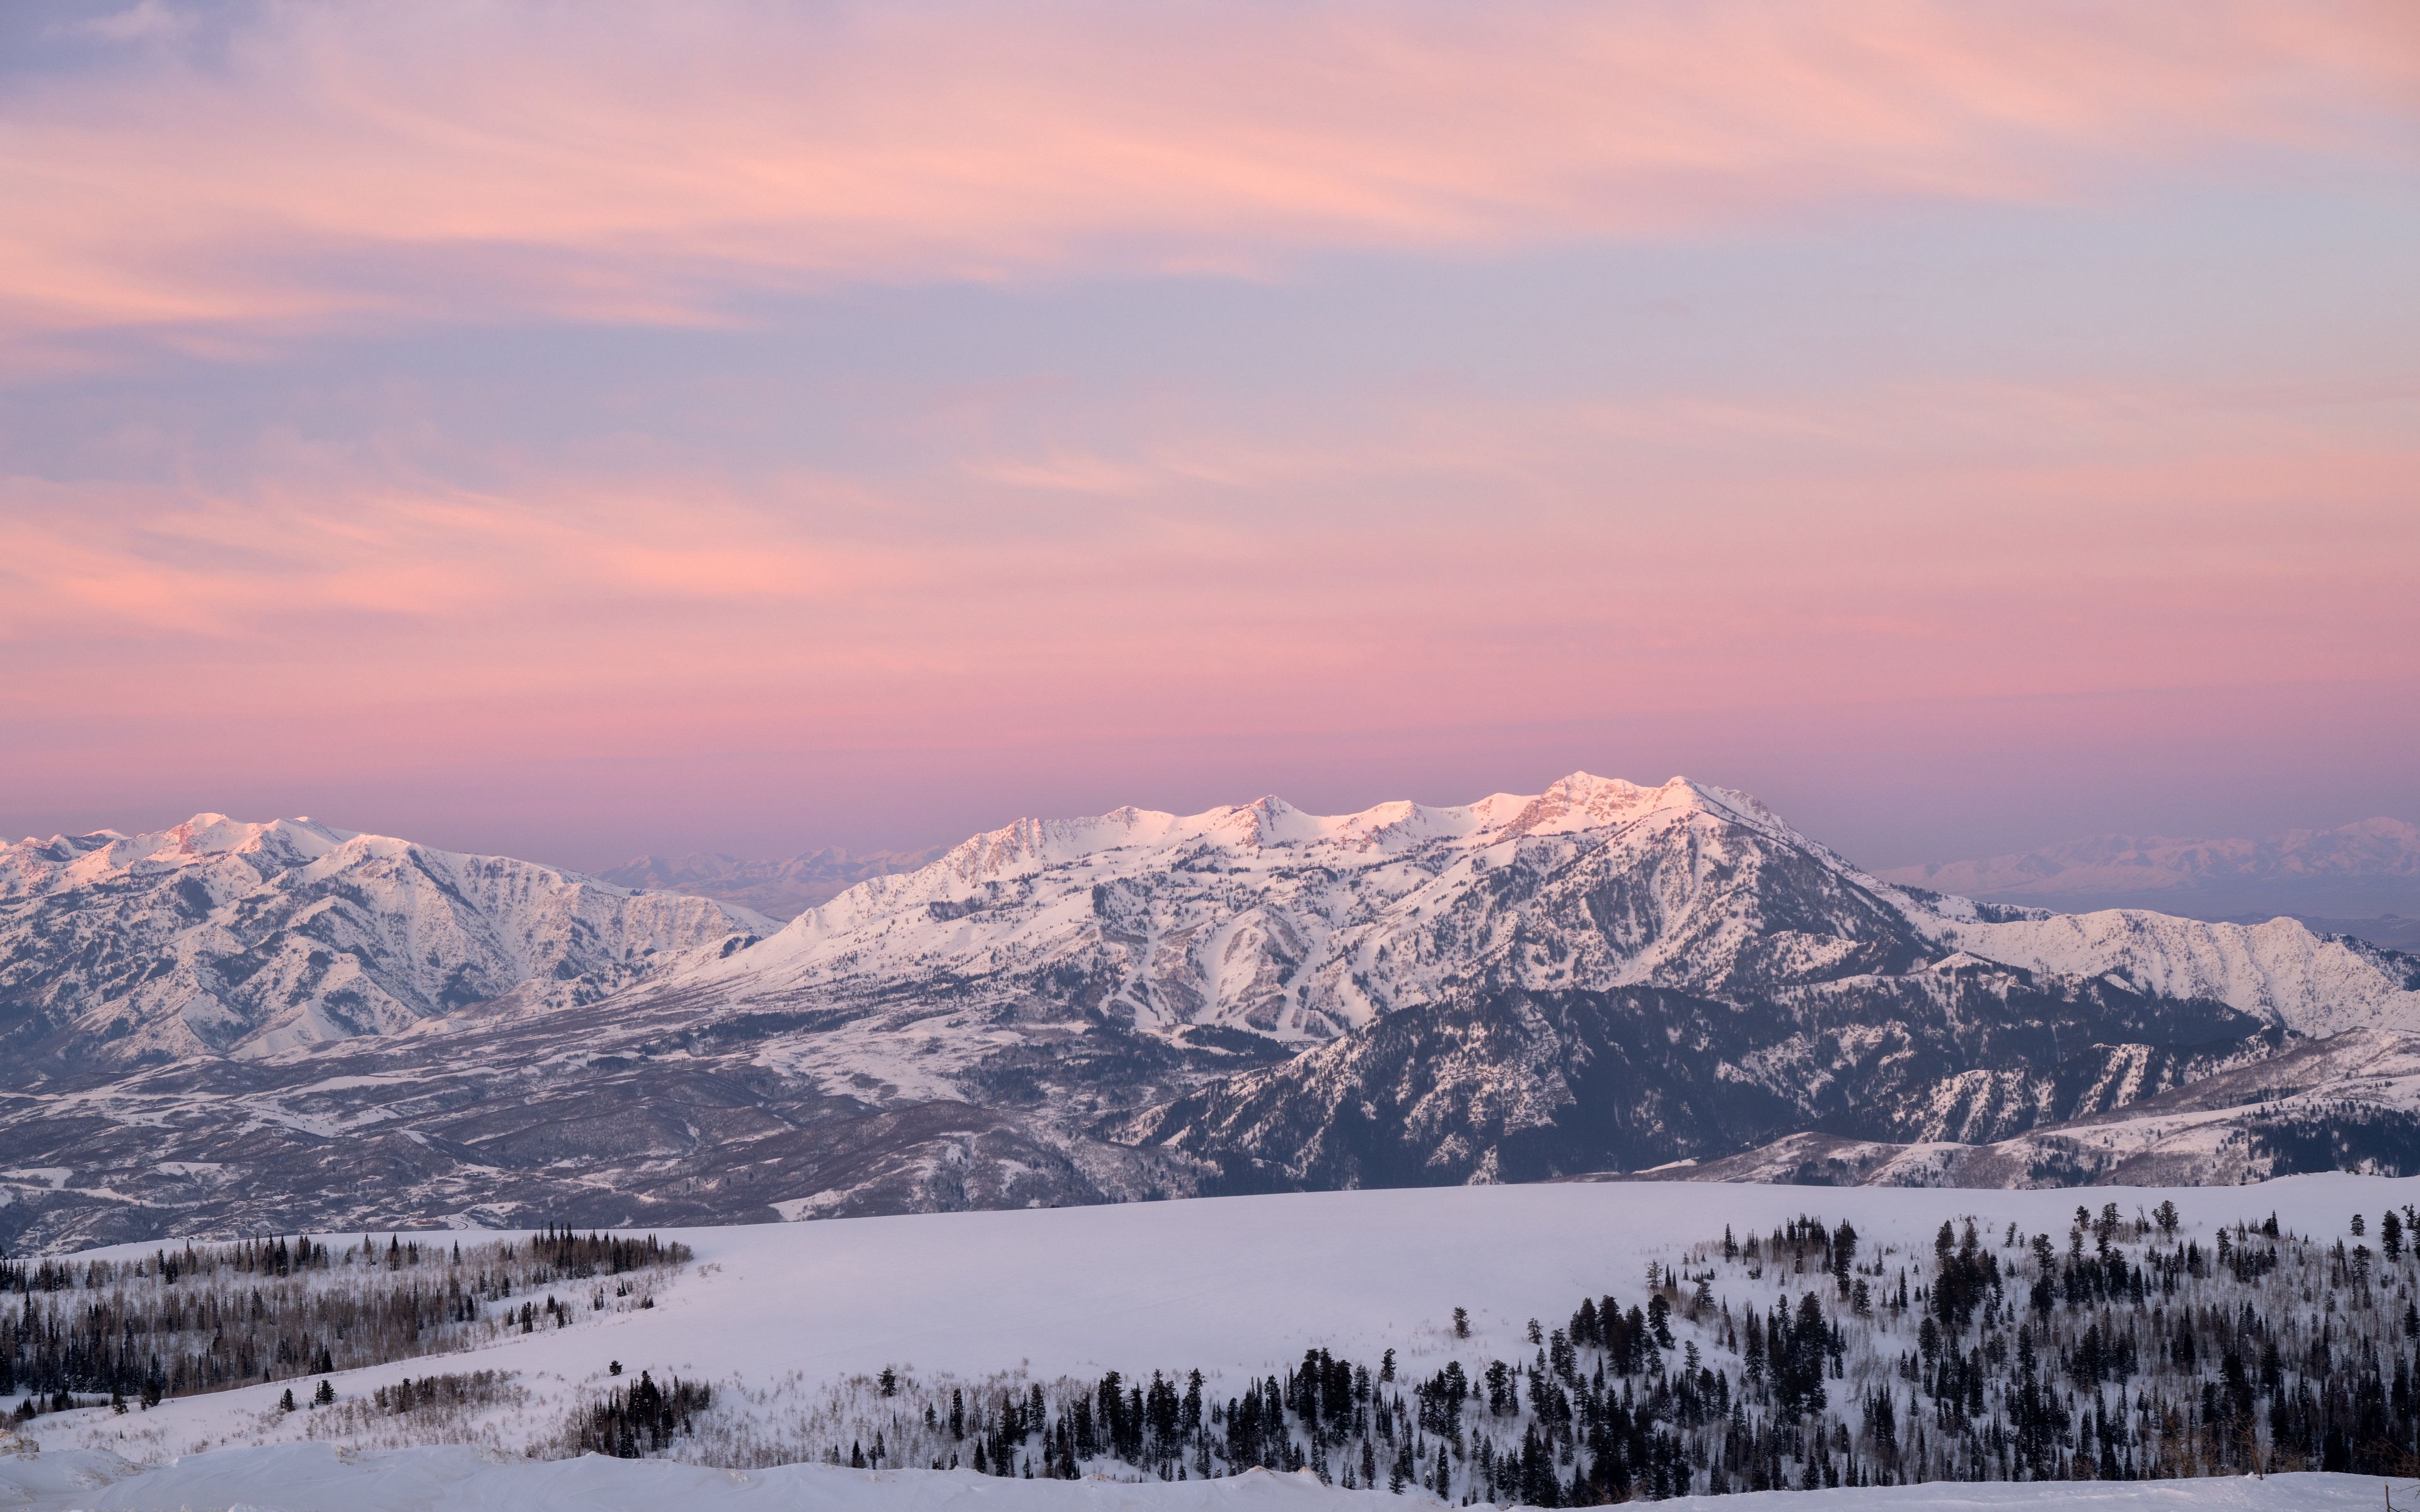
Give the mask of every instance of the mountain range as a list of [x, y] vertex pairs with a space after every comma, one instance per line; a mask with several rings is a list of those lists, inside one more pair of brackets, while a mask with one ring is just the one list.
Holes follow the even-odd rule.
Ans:
[[2420, 825], [2381, 816], [2328, 829], [2299, 829], [2265, 839], [2197, 839], [2110, 835], [2073, 840], [2019, 854], [1882, 871], [1885, 881], [1966, 896], [2074, 911], [2145, 906], [2199, 918], [2262, 919], [2283, 914], [2400, 949], [2420, 947]]
[[656, 972], [684, 953], [771, 932], [771, 919], [698, 897], [636, 891], [512, 858], [464, 856], [299, 819], [250, 825], [208, 812], [160, 833], [130, 836], [112, 831], [0, 846], [0, 1045], [19, 1066], [141, 1063], [191, 1056], [256, 1057], [355, 1036], [397, 1033], [432, 1019], [526, 1008], [583, 1006]]
[[781, 926], [746, 907], [291, 822], [242, 826], [209, 814], [160, 836], [65, 837], [0, 853], [0, 1237], [43, 1245], [190, 1232], [443, 1222], [676, 1223], [1097, 1201], [1225, 1192], [1639, 1173], [1859, 1180], [2214, 1180], [2335, 1164], [2420, 1168], [2419, 1078], [2401, 1072], [2420, 1025], [2420, 960], [2282, 918], [2247, 926], [2132, 910], [2073, 915], [1969, 899], [1867, 873], [1745, 795], [1683, 779], [1647, 786], [1575, 773], [1539, 794], [1320, 817], [1273, 798], [1183, 817], [1140, 810], [1013, 825], [849, 886]]

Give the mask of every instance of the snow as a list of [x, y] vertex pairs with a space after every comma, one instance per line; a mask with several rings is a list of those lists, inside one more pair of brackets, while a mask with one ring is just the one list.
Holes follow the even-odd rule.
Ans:
[[[290, 1512], [652, 1512], [668, 1506], [711, 1512], [812, 1506], [933, 1512], [1052, 1512], [1149, 1508], [1156, 1512], [1267, 1512], [1437, 1505], [1433, 1496], [1326, 1489], [1307, 1472], [1285, 1475], [1260, 1470], [1232, 1478], [1187, 1482], [1024, 1481], [957, 1472], [863, 1472], [814, 1464], [742, 1472], [594, 1457], [553, 1462], [502, 1458], [459, 1446], [346, 1455], [326, 1444], [293, 1444], [181, 1458], [170, 1466], [142, 1472], [98, 1451], [0, 1458], [0, 1505], [33, 1512], [182, 1512], [194, 1507], [255, 1507]], [[1994, 1508], [2074, 1509], [2079, 1512], [2368, 1512], [2381, 1505], [2381, 1482], [2364, 1476], [2299, 1473], [2268, 1477], [2151, 1483], [1948, 1484], [1873, 1489], [1770, 1492], [1670, 1501], [1669, 1507], [1733, 1512], [1986, 1512]]]
[[[505, 1417], [479, 1425], [477, 1449], [302, 1443], [321, 1418], [275, 1409], [286, 1381], [178, 1400], [120, 1417], [100, 1408], [45, 1415], [25, 1426], [39, 1458], [0, 1457], [0, 1508], [225, 1506], [384, 1508], [818, 1504], [927, 1507], [976, 1498], [980, 1509], [1070, 1504], [1195, 1508], [1293, 1505], [1353, 1494], [1279, 1475], [1155, 1486], [1031, 1483], [932, 1472], [861, 1473], [819, 1465], [738, 1473], [659, 1463], [528, 1459], [576, 1405], [606, 1389], [608, 1362], [715, 1384], [720, 1411], [772, 1420], [822, 1389], [892, 1366], [909, 1378], [1048, 1379], [1202, 1367], [1220, 1395], [1322, 1347], [1367, 1362], [1390, 1348], [1414, 1380], [1453, 1359], [1524, 1358], [1528, 1319], [1560, 1320], [1584, 1294], [1644, 1301], [1646, 1265], [1723, 1234], [1764, 1231], [1803, 1214], [1852, 1221], [1869, 1242], [1922, 1249], [1945, 1218], [1974, 1216], [1985, 1230], [2064, 1231], [2078, 1206], [2116, 1202], [2128, 1216], [2173, 1199], [2188, 1236], [2275, 1213], [2288, 1229], [2341, 1236], [2350, 1216], [2420, 1201], [2420, 1181], [2325, 1174], [2243, 1187], [1987, 1191], [1583, 1182], [1311, 1194], [1050, 1210], [952, 1213], [673, 1231], [696, 1251], [693, 1264], [657, 1289], [654, 1308], [581, 1317], [575, 1327], [504, 1336], [468, 1351], [345, 1372], [332, 1378], [342, 1401], [409, 1376], [489, 1369], [510, 1373], [527, 1400]], [[1946, 1486], [1789, 1495], [1791, 1507], [2164, 1509], [2378, 1506], [2378, 1481], [2305, 1475], [2148, 1486]], [[1454, 1307], [1468, 1308], [1471, 1338], [1451, 1335]], [[126, 1259], [152, 1248], [136, 1243], [89, 1253]]]

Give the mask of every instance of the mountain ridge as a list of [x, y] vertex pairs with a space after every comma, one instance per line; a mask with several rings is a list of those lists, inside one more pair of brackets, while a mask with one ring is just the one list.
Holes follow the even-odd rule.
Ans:
[[2420, 825], [2381, 815], [2328, 828], [2290, 830], [2265, 838], [2187, 838], [2111, 834], [2085, 837], [1996, 856], [1885, 869], [1884, 880], [1966, 896], [2083, 911], [2117, 906], [2149, 906], [2207, 918], [2281, 915], [2358, 920], [2366, 916], [2420, 916]]
[[689, 953], [768, 932], [772, 921], [706, 900], [633, 891], [576, 873], [505, 857], [472, 856], [294, 818], [250, 824], [208, 811], [162, 831], [133, 836], [112, 830], [0, 846], [0, 1041], [21, 1056], [119, 1064], [200, 1055], [263, 1056], [353, 1035], [399, 1032], [426, 1020], [475, 1009], [495, 1011], [596, 1001]]
[[[135, 943], [108, 961], [192, 960], [144, 942], [190, 929], [177, 888], [228, 868], [266, 941], [245, 980], [303, 988], [214, 1039], [147, 1042], [27, 1000], [22, 949], [0, 990], [14, 1033], [39, 1019], [52, 1052], [0, 1063], [0, 1235], [47, 1242], [245, 1227], [732, 1221], [1116, 1200], [1316, 1185], [1548, 1179], [1692, 1161], [1710, 1166], [1799, 1138], [1870, 1147], [2037, 1140], [2196, 1086], [2245, 1096], [2203, 1121], [2252, 1136], [2261, 1066], [2310, 1044], [2420, 1039], [2420, 961], [2278, 920], [2243, 927], [2133, 911], [2078, 916], [1948, 896], [1869, 874], [1749, 795], [1680, 777], [1653, 787], [1576, 772], [1539, 793], [1317, 816], [1274, 796], [1183, 816], [1130, 808], [1068, 820], [1024, 819], [951, 845], [920, 868], [868, 876], [780, 927], [694, 897], [643, 893], [495, 857], [466, 870], [397, 840], [372, 845], [324, 825], [250, 833], [214, 816], [180, 841], [101, 837], [17, 860], [26, 882], [0, 882], [0, 930], [38, 906], [72, 920], [77, 887]], [[373, 957], [431, 919], [485, 939], [535, 899], [546, 941], [600, 941], [597, 951], [442, 1000], [410, 959], [386, 964], [424, 989], [403, 1012], [331, 1020], [320, 1036], [265, 1033], [309, 1006], [317, 979], [270, 966], [336, 941]], [[2381, 1057], [2305, 1057], [2308, 1099], [2361, 1095]], [[2012, 1180], [2092, 1180], [2108, 1163], [2064, 1156], [1972, 1165]], [[2389, 1159], [2420, 1103], [2419, 1084], [2369, 1098]], [[601, 929], [566, 898], [617, 919], [669, 911], [692, 930], [676, 941]], [[2243, 1163], [2196, 1132], [2180, 1162], [2229, 1180]], [[95, 975], [74, 949], [42, 980], [60, 999]], [[2280, 1136], [2268, 1169], [2319, 1158], [2300, 1134]], [[1809, 1178], [1914, 1170], [1877, 1155]]]

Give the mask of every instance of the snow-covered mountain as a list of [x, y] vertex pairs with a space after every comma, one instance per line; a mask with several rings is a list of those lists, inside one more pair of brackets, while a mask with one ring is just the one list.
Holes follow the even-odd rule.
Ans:
[[[2420, 1030], [2420, 963], [2278, 919], [2259, 926], [2210, 923], [2134, 911], [2074, 917], [1976, 903], [1881, 882], [1799, 833], [1747, 796], [1678, 779], [1652, 791], [1575, 776], [1549, 790], [1542, 806], [1595, 819], [1554, 844], [1525, 844], [1507, 828], [1473, 837], [1499, 844], [1486, 886], [1438, 908], [1468, 949], [1450, 975], [1418, 980], [1392, 1014], [1326, 1047], [1206, 1087], [1114, 1125], [1117, 1136], [1202, 1160], [1220, 1188], [1525, 1179], [1699, 1157], [1811, 1126], [1854, 1130], [1873, 1137], [1992, 1139], [2102, 1111], [2270, 1053], [2285, 1040], [2357, 1028]], [[1397, 961], [1435, 961], [1417, 924], [1387, 947]]]
[[737, 1002], [812, 996], [823, 1002], [896, 998], [903, 984], [948, 981], [954, 998], [1012, 1004], [1022, 1016], [1078, 1010], [1163, 1035], [1206, 1026], [1257, 1032], [1289, 1043], [1326, 1040], [1402, 1008], [1437, 1002], [1484, 977], [1538, 991], [1663, 987], [1732, 998], [1813, 983], [1905, 975], [1954, 954], [2084, 979], [2110, 975], [2151, 995], [2213, 998], [2302, 1034], [2379, 1023], [2420, 1026], [2420, 996], [2392, 955], [2316, 935], [2290, 919], [2251, 928], [2130, 912], [2075, 918], [1984, 905], [1883, 883], [1794, 829], [1750, 795], [1678, 778], [1655, 788], [1578, 773], [1534, 795], [1497, 795], [1451, 809], [1396, 802], [1343, 817], [1311, 816], [1276, 797], [1185, 817], [1129, 809], [1078, 821], [1027, 821], [969, 840], [920, 871], [869, 880], [795, 920], [757, 948], [696, 967], [690, 978]]
[[678, 892], [709, 898], [784, 921], [870, 878], [920, 869], [937, 858], [945, 848], [860, 853], [830, 846], [781, 859], [744, 859], [719, 853], [692, 853], [670, 856], [644, 855], [597, 872], [603, 880], [636, 889]]
[[19, 1064], [137, 1063], [197, 1056], [256, 1057], [356, 1035], [395, 1033], [441, 1014], [592, 1002], [699, 950], [740, 946], [773, 928], [770, 919], [695, 897], [638, 892], [525, 861], [456, 854], [299, 819], [247, 824], [207, 812], [157, 834], [95, 833], [0, 846], [0, 1040]]
[[[2250, 927], [2127, 911], [2081, 916], [1973, 902], [1873, 877], [1743, 794], [1678, 778], [1652, 787], [1575, 773], [1538, 794], [1319, 817], [1272, 797], [1186, 817], [1130, 809], [1082, 820], [1025, 821], [968, 840], [917, 870], [869, 877], [775, 931], [734, 908], [290, 823], [11, 847], [0, 912], [13, 1041], [44, 1053], [0, 1058], [1, 1236], [137, 1238], [154, 1228], [341, 1227], [435, 1219], [663, 1223], [1082, 1202], [1254, 1188], [1529, 1179], [1734, 1157], [1799, 1134], [1883, 1146], [2006, 1144], [2199, 1088], [2241, 1093], [2210, 1120], [2252, 1138], [2260, 1084], [2236, 1074], [2334, 1035], [2420, 1040], [2420, 962], [2280, 919]], [[1995, 1165], [2014, 1180], [2090, 1179], [2095, 1165]], [[2281, 1134], [2267, 1168], [2308, 1165], [2318, 1148]], [[493, 1012], [532, 998], [582, 1005], [566, 1014]], [[70, 1076], [75, 1059], [142, 1070]]]

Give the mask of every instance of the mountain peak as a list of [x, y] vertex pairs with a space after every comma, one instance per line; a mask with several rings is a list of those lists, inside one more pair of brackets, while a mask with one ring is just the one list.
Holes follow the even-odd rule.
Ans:
[[[1742, 795], [1677, 775], [1656, 788], [1577, 770], [1551, 783], [1535, 798], [1512, 800], [1523, 805], [1502, 826], [1507, 834], [1555, 834], [1599, 827], [1656, 810], [1681, 808], [1764, 817], [1761, 805]], [[1492, 803], [1502, 804], [1501, 795]]]
[[[85, 1055], [116, 1061], [192, 1055], [260, 1056], [360, 1033], [388, 1033], [477, 1004], [507, 1000], [525, 1005], [589, 1000], [659, 970], [686, 953], [761, 933], [770, 921], [707, 900], [627, 890], [535, 863], [433, 850], [391, 837], [354, 834], [303, 817], [252, 823], [205, 811], [157, 833], [126, 837], [111, 832], [0, 849], [0, 977], [10, 981], [22, 1037], [70, 1064]], [[63, 928], [70, 938], [115, 937], [120, 948], [106, 952], [57, 951], [53, 942]]]

